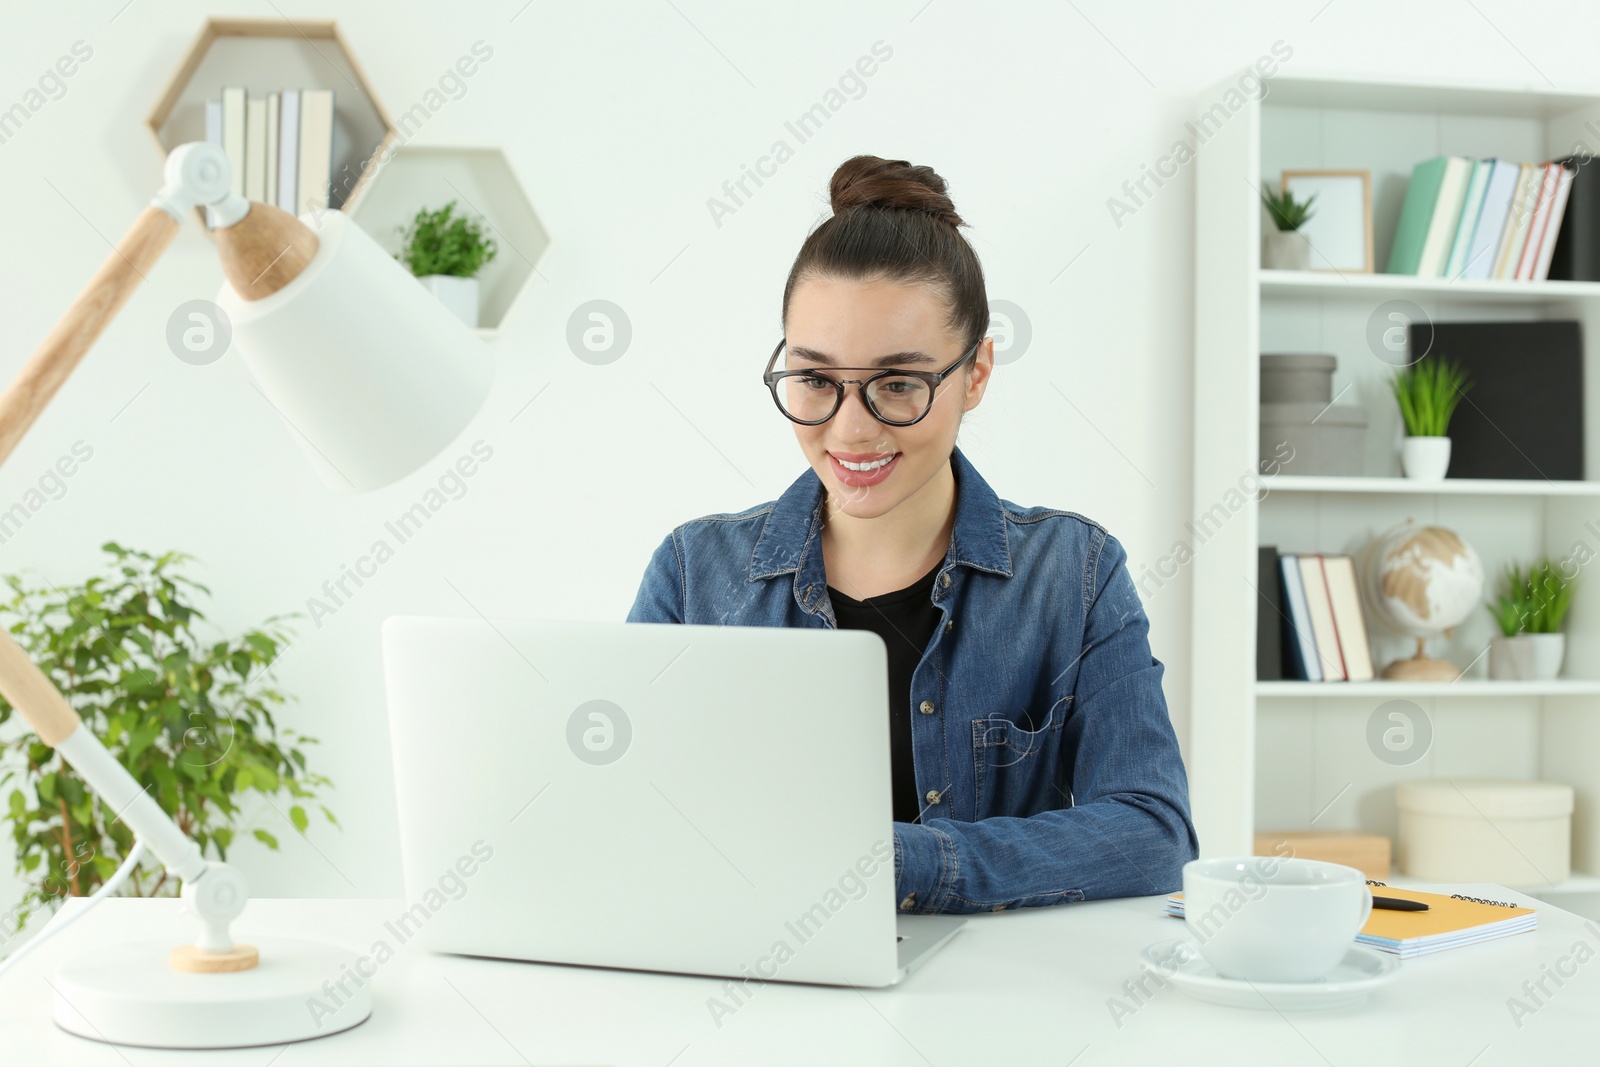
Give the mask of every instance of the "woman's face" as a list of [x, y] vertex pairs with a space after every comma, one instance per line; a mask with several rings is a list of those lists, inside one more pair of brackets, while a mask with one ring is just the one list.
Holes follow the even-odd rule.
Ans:
[[[929, 414], [912, 426], [894, 426], [878, 421], [865, 406], [858, 385], [847, 385], [844, 402], [830, 420], [814, 427], [791, 422], [802, 450], [828, 492], [833, 508], [862, 519], [884, 515], [925, 487], [948, 464], [963, 413], [980, 403], [993, 363], [993, 341], [986, 337], [980, 342], [976, 360], [939, 384]], [[862, 379], [884, 367], [938, 372], [965, 354], [963, 340], [944, 326], [949, 310], [926, 287], [889, 282], [815, 277], [797, 283], [791, 295], [785, 332], [786, 344], [779, 369], [817, 369], [836, 378]], [[886, 459], [889, 464], [873, 470], [854, 471], [841, 463], [870, 464]], [[841, 368], [870, 368], [855, 373]]]

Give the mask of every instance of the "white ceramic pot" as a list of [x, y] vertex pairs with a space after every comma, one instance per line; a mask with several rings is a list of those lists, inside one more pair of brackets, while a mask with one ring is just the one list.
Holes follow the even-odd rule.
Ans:
[[447, 309], [469, 327], [476, 328], [478, 324], [479, 286], [477, 278], [442, 275], [428, 275], [417, 278]]
[[1262, 235], [1262, 266], [1267, 269], [1296, 270], [1306, 270], [1310, 268], [1311, 250], [1308, 239], [1300, 231], [1283, 231], [1275, 229], [1265, 229]]
[[1489, 677], [1494, 680], [1549, 680], [1558, 678], [1564, 657], [1565, 637], [1564, 633], [1522, 633], [1510, 637], [1496, 636], [1492, 638], [1489, 653]]
[[1451, 439], [1446, 436], [1408, 436], [1403, 439], [1401, 457], [1403, 470], [1406, 477], [1421, 480], [1440, 480], [1444, 478], [1448, 469], [1451, 451]]

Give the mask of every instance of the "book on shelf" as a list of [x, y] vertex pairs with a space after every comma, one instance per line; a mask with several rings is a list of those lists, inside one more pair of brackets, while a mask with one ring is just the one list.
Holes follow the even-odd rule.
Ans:
[[1501, 248], [1496, 252], [1496, 265], [1492, 278], [1506, 281], [1514, 277], [1523, 246], [1527, 238], [1544, 175], [1542, 165], [1525, 164], [1504, 231]]
[[[1389, 887], [1382, 882], [1369, 880], [1374, 895], [1426, 904], [1427, 911], [1408, 911], [1374, 908], [1355, 939], [1356, 943], [1405, 959], [1535, 930], [1537, 925], [1537, 910], [1510, 903], [1477, 898], [1461, 894], [1445, 894]], [[1182, 892], [1168, 895], [1164, 911], [1171, 917], [1185, 917]]]
[[1258, 551], [1257, 592], [1257, 680], [1279, 680], [1284, 678], [1284, 643], [1282, 639], [1282, 620], [1284, 610], [1278, 568], [1278, 554], [1275, 546], [1261, 546]]
[[1322, 565], [1347, 679], [1352, 682], [1371, 681], [1375, 675], [1353, 559], [1347, 555], [1328, 555], [1317, 557]]
[[1522, 172], [1521, 164], [1501, 159], [1487, 161], [1491, 167], [1477, 221], [1459, 277], [1465, 280], [1485, 280], [1491, 277], [1495, 264], [1495, 255], [1507, 215]]
[[246, 163], [245, 159], [246, 143], [245, 119], [246, 115], [246, 90], [241, 87], [225, 87], [221, 93], [222, 113], [222, 144], [230, 166], [232, 193], [243, 196], [245, 192]]
[[1313, 554], [1297, 556], [1313, 638], [1324, 681], [1343, 681], [1347, 678], [1320, 556]]
[[[250, 200], [272, 204], [297, 216], [329, 205], [336, 134], [334, 91], [330, 89], [287, 89], [251, 98], [243, 87], [224, 87], [219, 99], [206, 102], [206, 139], [223, 147], [232, 170], [233, 191]], [[215, 226], [214, 210], [207, 209], [207, 227]]]
[[1408, 183], [1387, 268], [1387, 273], [1457, 279], [1545, 280], [1559, 250], [1559, 239], [1575, 168], [1559, 161], [1536, 164], [1441, 155], [1417, 164]]
[[1459, 278], [1465, 267], [1469, 250], [1482, 209], [1490, 175], [1493, 170], [1494, 160], [1478, 160], [1473, 162], [1456, 229], [1443, 276], [1450, 278]]
[[296, 213], [296, 192], [299, 169], [298, 150], [300, 127], [299, 113], [300, 95], [299, 90], [283, 90], [280, 95], [280, 134], [278, 198], [275, 205], [292, 214]]
[[282, 94], [273, 92], [266, 97], [266, 134], [265, 157], [266, 174], [264, 196], [264, 202], [276, 206], [278, 197], [279, 163], [278, 159], [281, 137], [280, 106]]
[[1550, 279], [1584, 281], [1600, 281], [1600, 172], [1593, 166], [1583, 164], [1589, 161], [1579, 157], [1567, 157], [1559, 161], [1574, 171], [1568, 198], [1555, 242], [1548, 273]]
[[1323, 678], [1312, 633], [1297, 558], [1288, 554], [1279, 556], [1279, 568], [1281, 577], [1285, 630], [1283, 639], [1289, 650], [1290, 678], [1318, 682]]
[[[205, 101], [205, 140], [211, 144], [222, 148], [222, 103], [220, 99]], [[204, 209], [207, 229], [214, 229], [216, 224], [216, 213], [214, 207], [207, 205]]]
[[266, 180], [266, 98], [251, 98], [246, 100], [245, 119], [245, 198], [259, 202], [265, 198]]
[[307, 89], [301, 91], [300, 114], [299, 171], [297, 183], [295, 214], [300, 215], [309, 211], [327, 209], [330, 200], [329, 187], [332, 176], [332, 155], [334, 96], [332, 89]]
[[[1258, 614], [1257, 680], [1342, 681], [1369, 681], [1376, 677], [1353, 558], [1344, 554], [1276, 554], [1275, 546], [1260, 547], [1258, 612], [1275, 611], [1280, 622], [1275, 642], [1263, 632]], [[1281, 670], [1271, 674], [1272, 662], [1282, 662]]]
[[1534, 266], [1544, 227], [1548, 224], [1558, 185], [1557, 171], [1561, 169], [1552, 164], [1540, 164], [1541, 176], [1533, 216], [1527, 228], [1527, 235], [1513, 276], [1515, 280], [1532, 280]]
[[1447, 157], [1440, 156], [1415, 165], [1408, 185], [1386, 269], [1389, 274], [1413, 275], [1417, 273], [1448, 161]]

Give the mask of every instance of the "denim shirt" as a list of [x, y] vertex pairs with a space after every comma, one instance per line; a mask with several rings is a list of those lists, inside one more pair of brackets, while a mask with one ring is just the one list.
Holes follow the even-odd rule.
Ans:
[[[910, 709], [917, 788], [925, 803], [920, 823], [893, 823], [897, 897], [901, 912], [967, 913], [1173, 891], [1181, 887], [1181, 865], [1198, 855], [1185, 773], [1161, 686], [1164, 667], [1148, 645], [1148, 624], [1119, 542], [1097, 523], [1071, 511], [1017, 505], [999, 498], [957, 447], [951, 456], [956, 485], [956, 514], [950, 545], [930, 596], [943, 617], [913, 674]], [[836, 628], [820, 541], [825, 489], [809, 467], [777, 500], [739, 512], [708, 515], [680, 524], [660, 543], [648, 565], [627, 621]]]

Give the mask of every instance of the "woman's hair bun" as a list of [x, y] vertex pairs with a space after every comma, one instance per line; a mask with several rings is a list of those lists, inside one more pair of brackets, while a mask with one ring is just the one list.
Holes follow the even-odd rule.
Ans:
[[830, 184], [831, 205], [835, 216], [853, 207], [870, 207], [918, 211], [933, 215], [955, 228], [964, 224], [946, 193], [947, 184], [934, 170], [925, 166], [914, 166], [905, 160], [887, 160], [873, 155], [858, 155], [847, 160], [836, 169]]

